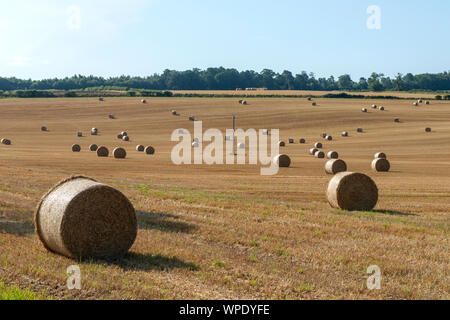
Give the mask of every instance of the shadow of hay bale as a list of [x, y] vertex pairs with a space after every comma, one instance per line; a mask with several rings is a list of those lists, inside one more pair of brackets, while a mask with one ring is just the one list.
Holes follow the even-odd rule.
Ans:
[[178, 216], [166, 213], [147, 212], [141, 211], [136, 211], [138, 221], [138, 225], [139, 229], [150, 230], [157, 230], [166, 232], [170, 232], [179, 233], [179, 232], [188, 233], [196, 229], [196, 226], [185, 222], [177, 221], [180, 218]]
[[412, 213], [408, 213], [396, 211], [386, 210], [373, 210], [373, 212], [374, 212], [387, 215], [405, 216], [418, 216], [418, 214]]
[[196, 264], [184, 261], [175, 257], [168, 257], [158, 254], [159, 255], [144, 254], [132, 252], [128, 252], [122, 259], [118, 260], [114, 260], [110, 261], [104, 260], [109, 264], [115, 265], [125, 271], [133, 271], [137, 270], [144, 271], [159, 270], [182, 269], [186, 269], [196, 271], [200, 269]]
[[7, 220], [4, 218], [0, 217], [0, 233], [5, 233], [12, 234], [20, 236], [24, 236], [32, 234], [34, 234], [34, 224], [30, 221], [17, 221], [9, 219]]

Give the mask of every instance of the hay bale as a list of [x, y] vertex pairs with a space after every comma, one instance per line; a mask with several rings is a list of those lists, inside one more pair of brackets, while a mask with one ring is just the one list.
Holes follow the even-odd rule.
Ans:
[[136, 151], [141, 152], [143, 152], [145, 149], [146, 148], [142, 145], [137, 145], [136, 147]]
[[104, 101], [104, 98], [103, 97], [99, 97], [99, 101]]
[[363, 128], [357, 128], [357, 132], [360, 133], [364, 132], [363, 131]]
[[373, 160], [371, 165], [373, 170], [379, 172], [388, 172], [390, 169], [390, 164], [388, 160], [384, 158], [379, 158]]
[[147, 102], [144, 98], [143, 100], [142, 98], [141, 103], [146, 104]]
[[387, 157], [385, 153], [381, 152], [378, 153], [377, 152], [374, 156], [374, 159], [386, 159]]
[[332, 136], [326, 136], [325, 139], [329, 141], [332, 141], [333, 140]]
[[382, 106], [380, 106], [379, 110], [382, 111], [384, 111], [386, 109]]
[[418, 106], [418, 103], [416, 102], [413, 103], [414, 106]]
[[195, 121], [195, 116], [191, 116], [193, 115], [189, 116], [189, 120], [191, 121]]
[[242, 104], [245, 105], [247, 105], [247, 101], [246, 100], [242, 100]]
[[123, 135], [122, 134], [118, 134], [117, 137], [117, 138], [122, 140], [123, 139]]
[[122, 134], [120, 135], [124, 136], [128, 136], [127, 132], [124, 131], [120, 133]]
[[82, 132], [80, 131], [78, 131], [77, 134], [78, 137], [82, 137]]
[[96, 144], [91, 144], [89, 147], [90, 151], [97, 151], [98, 147]]
[[372, 210], [378, 201], [378, 189], [375, 183], [371, 178], [364, 174], [348, 172], [342, 172], [335, 175], [329, 182], [327, 190], [327, 198], [330, 205], [334, 208], [346, 210]]
[[395, 118], [394, 121], [396, 123], [400, 123], [400, 119], [399, 118]]
[[144, 150], [144, 152], [148, 155], [153, 155], [155, 153], [155, 149], [151, 146], [147, 146]]
[[289, 143], [292, 144], [294, 143], [294, 139], [293, 138], [289, 138]]
[[321, 135], [322, 138], [326, 138], [327, 137], [327, 133], [325, 132], [324, 131]]
[[108, 118], [109, 116], [109, 119], [115, 119], [115, 118], [114, 114], [109, 114]]
[[322, 151], [319, 150], [315, 152], [314, 156], [317, 158], [321, 159], [325, 158], [325, 153]]
[[305, 144], [306, 142], [307, 141], [303, 138], [300, 138], [299, 143], [301, 144]]
[[341, 137], [348, 137], [348, 135], [349, 135], [347, 131], [343, 131], [341, 135], [343, 136]]
[[116, 147], [113, 151], [113, 154], [114, 158], [118, 159], [122, 159], [126, 158], [126, 151], [125, 149], [120, 147]]
[[44, 132], [48, 131], [47, 127], [46, 126], [42, 126], [41, 129], [41, 131], [45, 131]]
[[347, 171], [347, 166], [345, 162], [343, 160], [339, 159], [332, 159], [328, 161], [327, 161], [325, 165], [325, 170], [327, 174], [336, 174], [340, 172], [344, 172]]
[[431, 103], [428, 101], [426, 101], [425, 104], [428, 105]]
[[96, 128], [92, 128], [91, 131], [91, 135], [97, 135], [98, 133], [98, 129]]
[[177, 115], [177, 111], [175, 110], [171, 110], [172, 115], [176, 116]]
[[280, 167], [289, 167], [291, 163], [291, 161], [290, 157], [284, 154], [280, 154], [276, 156], [275, 156], [272, 162]]
[[323, 148], [323, 147], [322, 143], [318, 142], [317, 141], [314, 145], [315, 148], [319, 149]]
[[80, 152], [81, 150], [81, 149], [80, 145], [77, 144], [73, 144], [72, 147], [72, 152]]
[[339, 154], [335, 151], [329, 151], [327, 154], [327, 158], [330, 159], [337, 159], [339, 158]]
[[316, 102], [312, 102], [312, 106], [316, 106], [317, 105]]
[[75, 176], [60, 182], [51, 189], [43, 196], [36, 209], [34, 219], [36, 233], [46, 249], [52, 252], [76, 259], [83, 258], [116, 258], [125, 254], [131, 247], [137, 237], [137, 220], [135, 210], [130, 201], [118, 190], [89, 178], [79, 176]]
[[280, 141], [279, 143], [279, 147], [285, 147], [285, 142], [284, 141]]
[[310, 156], [311, 155], [313, 155], [319, 150], [315, 148], [311, 148], [309, 151]]
[[8, 139], [4, 138], [3, 137], [0, 141], [2, 144], [9, 145], [11, 144], [11, 141]]
[[109, 155], [109, 150], [104, 146], [102, 146], [97, 149], [97, 156], [100, 157], [108, 157]]
[[432, 129], [428, 127], [424, 130], [427, 132], [431, 132], [432, 130]]
[[124, 136], [123, 135], [122, 140], [127, 142], [131, 139], [127, 136]]
[[312, 101], [312, 98], [310, 97], [307, 98], [308, 101]]
[[377, 104], [376, 106], [375, 104], [370, 107], [373, 109], [377, 109]]
[[362, 108], [362, 112], [365, 113], [369, 112], [368, 111], [366, 108]]

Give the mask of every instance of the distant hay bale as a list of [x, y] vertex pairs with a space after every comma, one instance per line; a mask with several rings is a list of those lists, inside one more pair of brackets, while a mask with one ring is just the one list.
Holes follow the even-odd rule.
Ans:
[[351, 211], [354, 210], [363, 210], [368, 211], [373, 209], [378, 201], [378, 189], [375, 183], [371, 178], [364, 174], [348, 172], [342, 172], [336, 174], [329, 182], [327, 190], [327, 198], [330, 205], [334, 208]]
[[305, 144], [306, 142], [307, 141], [303, 138], [300, 138], [299, 143], [301, 144]]
[[400, 119], [399, 118], [395, 118], [394, 121], [396, 123], [400, 123]]
[[151, 146], [147, 146], [144, 150], [145, 154], [150, 155], [156, 154], [155, 153], [155, 149]]
[[237, 103], [242, 104], [243, 100], [241, 99], [237, 101], [239, 102]]
[[387, 157], [385, 153], [381, 152], [378, 153], [377, 152], [374, 156], [374, 159], [386, 159]]
[[124, 255], [131, 247], [137, 237], [137, 218], [132, 204], [121, 192], [109, 186], [99, 183], [92, 179], [80, 176], [75, 176], [60, 182], [51, 189], [43, 196], [36, 209], [34, 217], [35, 229], [41, 242], [47, 250], [75, 259], [86, 258], [116, 258]]
[[75, 152], [80, 152], [81, 150], [81, 149], [80, 145], [77, 144], [73, 144], [72, 147], [72, 151]]
[[291, 163], [291, 161], [290, 157], [284, 154], [280, 154], [276, 156], [275, 156], [272, 162], [280, 167], [289, 167]]
[[347, 131], [343, 131], [341, 135], [343, 136], [341, 137], [348, 137], [348, 135], [349, 135]]
[[386, 110], [385, 109], [385, 107], [384, 106], [380, 106], [379, 110], [382, 111]]
[[127, 132], [124, 131], [120, 133], [122, 134], [120, 135], [124, 136], [128, 136]]
[[428, 101], [426, 101], [425, 104], [428, 105], [431, 103]]
[[123, 135], [122, 134], [118, 134], [117, 137], [118, 139], [122, 139], [123, 137]]
[[131, 139], [127, 136], [124, 136], [123, 135], [122, 140], [127, 142]]
[[418, 103], [416, 102], [413, 103], [414, 106], [418, 106]]
[[78, 131], [77, 134], [78, 137], [82, 137], [83, 136], [81, 131]]
[[321, 159], [325, 158], [325, 153], [322, 151], [319, 150], [315, 152], [314, 156], [317, 158]]
[[362, 112], [365, 113], [369, 112], [368, 111], [366, 108], [362, 108]]
[[136, 147], [136, 151], [141, 152], [143, 152], [145, 149], [146, 148], [142, 145], [137, 145]]
[[242, 104], [245, 105], [247, 105], [247, 101], [246, 100], [242, 100]]
[[195, 116], [189, 116], [189, 120], [191, 121], [195, 121]]
[[322, 138], [326, 138], [327, 137], [327, 133], [323, 132], [321, 135]]
[[379, 172], [388, 172], [390, 169], [390, 164], [388, 160], [384, 158], [379, 158], [373, 160], [371, 165], [373, 170]]
[[323, 148], [323, 147], [322, 143], [318, 142], [317, 141], [314, 145], [315, 148], [319, 149]]
[[345, 162], [343, 160], [339, 159], [332, 159], [328, 161], [327, 161], [325, 165], [325, 170], [327, 174], [336, 174], [340, 172], [344, 172], [347, 171], [347, 166]]
[[98, 133], [98, 129], [96, 128], [92, 128], [91, 131], [91, 135], [97, 135]]
[[89, 147], [90, 151], [97, 151], [98, 147], [96, 144], [91, 144]]
[[104, 98], [103, 97], [99, 97], [99, 101], [104, 101]]
[[332, 141], [333, 140], [332, 136], [326, 136], [325, 139], [329, 141]]
[[370, 107], [373, 109], [377, 109], [377, 104], [376, 106], [375, 104]]
[[285, 142], [284, 141], [280, 141], [279, 143], [279, 147], [285, 147]]
[[2, 144], [9, 145], [11, 144], [11, 141], [8, 139], [4, 138], [3, 137], [0, 141]]
[[427, 132], [431, 132], [432, 130], [432, 129], [428, 127], [424, 130]]
[[45, 131], [44, 132], [48, 130], [46, 126], [42, 126], [41, 129], [41, 131]]
[[237, 147], [239, 148], [237, 149], [245, 149], [245, 144], [243, 143], [239, 143]]
[[312, 98], [310, 97], [307, 98], [308, 101], [312, 101]]
[[309, 151], [310, 156], [311, 155], [313, 155], [319, 150], [315, 148], [311, 148]]
[[126, 157], [126, 151], [125, 149], [120, 147], [116, 147], [113, 151], [113, 154], [114, 158], [121, 159], [127, 158]]
[[294, 139], [293, 138], [289, 138], [289, 143], [292, 144], [294, 143]]
[[109, 116], [109, 119], [115, 119], [115, 116], [113, 114], [109, 114], [108, 118]]
[[312, 102], [312, 106], [316, 106], [317, 105], [316, 102]]
[[102, 146], [98, 148], [96, 153], [97, 153], [98, 158], [99, 157], [107, 157], [109, 156], [109, 152], [108, 148], [104, 147], [106, 146]]
[[143, 100], [142, 98], [141, 103], [146, 104], [147, 102], [144, 98]]
[[360, 133], [364, 132], [363, 131], [363, 128], [357, 128], [357, 132]]
[[177, 111], [175, 110], [173, 110], [171, 111], [172, 115], [176, 115], [175, 116], [177, 115]]
[[418, 103], [422, 103], [423, 102], [421, 98], [420, 100], [419, 98]]
[[327, 158], [330, 159], [337, 159], [339, 158], [339, 154], [335, 151], [329, 151], [327, 154]]

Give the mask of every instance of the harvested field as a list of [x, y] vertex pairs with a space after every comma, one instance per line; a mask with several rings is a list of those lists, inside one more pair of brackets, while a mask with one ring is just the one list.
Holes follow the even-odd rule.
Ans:
[[[414, 108], [411, 100], [314, 99], [319, 107], [313, 107], [307, 99], [247, 98], [248, 107], [237, 104], [235, 98], [147, 98], [150, 108], [144, 108], [136, 98], [108, 98], [100, 104], [98, 98], [0, 99], [3, 135], [14, 142], [11, 146], [0, 145], [0, 281], [50, 294], [53, 298], [126, 299], [449, 299], [450, 160], [450, 148], [442, 146], [450, 134], [450, 102], [434, 101], [425, 108]], [[335, 139], [325, 144], [325, 151], [336, 150], [353, 172], [361, 172], [371, 177], [379, 188], [379, 201], [373, 212], [347, 212], [331, 208], [326, 198], [326, 188], [331, 177], [324, 172], [324, 163], [307, 154], [312, 144], [287, 144], [283, 150], [292, 160], [290, 168], [281, 168], [275, 176], [261, 176], [258, 165], [174, 165], [169, 157], [175, 142], [170, 141], [171, 132], [181, 127], [193, 133], [194, 122], [187, 120], [193, 114], [203, 121], [203, 129], [216, 128], [223, 130], [232, 127], [230, 114], [235, 114], [237, 128], [280, 129], [280, 140], [302, 137], [313, 143], [324, 130]], [[39, 200], [55, 183], [73, 174], [85, 175], [116, 188], [128, 197], [136, 210], [139, 230], [134, 244], [125, 258], [114, 261], [92, 260], [74, 260], [48, 252], [34, 233], [33, 212]], [[67, 267], [74, 264], [81, 266], [83, 288], [78, 294], [65, 289]], [[101, 158], [88, 149], [92, 143], [112, 149], [119, 146], [127, 151], [127, 159]], [[371, 291], [366, 288], [367, 268], [375, 263], [382, 271], [382, 289]], [[381, 173], [373, 172], [370, 165], [374, 155], [381, 150], [389, 155], [392, 171]], [[126, 128], [135, 143], [150, 144], [158, 151], [151, 157], [135, 150], [136, 145], [117, 139], [117, 133]], [[386, 111], [357, 112], [362, 105], [385, 105]], [[76, 131], [88, 132], [92, 127], [98, 127], [102, 135], [76, 138]], [[44, 122], [51, 130], [44, 134], [35, 134]], [[76, 142], [82, 151], [74, 154], [69, 147]], [[392, 122], [393, 116], [402, 119], [402, 126]], [[343, 130], [351, 132], [350, 137], [340, 137]], [[424, 132], [426, 125], [434, 128], [432, 133]], [[171, 116], [171, 109], [176, 109], [180, 117]], [[358, 127], [364, 128], [364, 134], [355, 134]], [[118, 119], [111, 121], [107, 114], [114, 114]], [[414, 97], [428, 98], [423, 93]]]

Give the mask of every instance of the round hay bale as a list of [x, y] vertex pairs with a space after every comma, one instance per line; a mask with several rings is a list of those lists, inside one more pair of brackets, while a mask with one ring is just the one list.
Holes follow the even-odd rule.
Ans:
[[293, 138], [289, 138], [289, 143], [292, 144], [294, 143], [294, 139]]
[[75, 176], [60, 182], [51, 189], [43, 196], [36, 209], [34, 219], [36, 233], [46, 249], [52, 252], [76, 259], [83, 258], [116, 258], [124, 255], [131, 247], [137, 237], [137, 220], [135, 210], [130, 201], [118, 190], [89, 178], [79, 176]]
[[319, 150], [315, 148], [311, 148], [309, 151], [310, 156], [311, 155], [313, 155]]
[[366, 108], [362, 108], [362, 112], [365, 113], [369, 112], [368, 111]]
[[347, 131], [343, 131], [345, 132], [342, 132], [341, 136], [342, 134], [342, 137], [348, 137], [348, 135], [349, 135]]
[[153, 155], [155, 153], [155, 149], [151, 146], [147, 146], [144, 150], [144, 152], [148, 155]]
[[375, 104], [370, 107], [373, 109], [377, 109], [377, 104], [376, 106]]
[[118, 159], [122, 159], [126, 158], [126, 151], [125, 149], [120, 147], [116, 147], [113, 151], [113, 154], [114, 158]]
[[128, 136], [127, 132], [124, 131], [120, 133], [122, 136]]
[[141, 152], [143, 152], [145, 149], [146, 148], [142, 145], [137, 145], [136, 147], [136, 151]]
[[245, 149], [245, 143], [239, 143], [238, 146], [239, 149]]
[[326, 138], [327, 137], [327, 133], [325, 132], [324, 131], [321, 135], [322, 138]]
[[418, 103], [416, 102], [413, 103], [414, 106], [418, 106]]
[[336, 174], [340, 172], [344, 172], [347, 171], [347, 166], [345, 162], [343, 160], [339, 159], [332, 159], [328, 161], [327, 161], [325, 165], [325, 170], [327, 174]]
[[11, 141], [8, 139], [4, 138], [3, 137], [0, 141], [2, 144], [9, 145], [11, 144]]
[[335, 175], [329, 182], [327, 190], [327, 198], [330, 205], [334, 208], [351, 211], [354, 210], [364, 210], [368, 211], [373, 209], [378, 201], [378, 189], [374, 181], [366, 175], [361, 173], [342, 172]]
[[99, 97], [99, 101], [104, 101], [104, 98], [103, 97]]
[[123, 135], [122, 140], [127, 142], [131, 139], [127, 136], [124, 136]]
[[387, 157], [385, 153], [381, 152], [378, 153], [377, 152], [374, 156], [374, 159], [386, 159]]
[[305, 144], [306, 142], [307, 141], [303, 138], [302, 137], [299, 141], [300, 144]]
[[104, 146], [102, 146], [97, 149], [97, 156], [100, 157], [108, 157], [109, 155], [109, 150]]
[[291, 163], [291, 161], [290, 157], [284, 154], [280, 154], [276, 156], [275, 156], [272, 162], [280, 167], [289, 167]]
[[321, 159], [325, 158], [325, 153], [322, 151], [319, 150], [315, 152], [314, 156], [317, 158]]
[[428, 105], [431, 103], [428, 101], [426, 101], [425, 104]]
[[316, 102], [312, 102], [312, 106], [316, 106], [318, 104]]
[[122, 134], [118, 134], [117, 137], [119, 139], [123, 139], [123, 135]]
[[46, 126], [42, 126], [41, 129], [41, 131], [45, 131], [44, 132], [48, 131], [47, 127]]
[[147, 102], [145, 101], [147, 100], [143, 99], [142, 98], [141, 103], [145, 104]]
[[109, 116], [109, 119], [115, 119], [115, 116], [113, 114], [109, 114], [108, 118]]
[[326, 136], [325, 139], [329, 141], [332, 141], [333, 140], [332, 136]]
[[312, 98], [310, 97], [307, 98], [308, 101], [312, 101]]
[[314, 145], [315, 148], [319, 149], [323, 148], [323, 147], [322, 143], [318, 142], [317, 141]]
[[77, 136], [80, 137], [82, 137], [82, 133], [80, 130], [78, 133], [77, 131]]
[[338, 159], [339, 157], [339, 156], [338, 152], [334, 151], [329, 151], [327, 154], [327, 158], [330, 159]]
[[195, 121], [195, 116], [191, 116], [193, 115], [189, 116], [189, 120], [191, 121]]
[[89, 147], [90, 151], [97, 151], [98, 147], [96, 144], [91, 144]]
[[279, 143], [279, 147], [285, 147], [285, 142], [284, 141], [280, 141]]
[[357, 132], [360, 133], [364, 132], [363, 131], [363, 128], [357, 128]]
[[73, 144], [72, 147], [72, 151], [75, 152], [80, 152], [81, 150], [81, 149], [80, 145], [77, 144]]
[[173, 110], [171, 111], [172, 115], [176, 116], [177, 115], [177, 111], [175, 110]]
[[98, 129], [96, 128], [92, 128], [91, 131], [91, 135], [97, 135], [98, 133]]
[[394, 121], [396, 123], [400, 123], [400, 119], [399, 118], [395, 118]]
[[418, 103], [422, 103], [423, 102], [420, 98], [418, 101]]
[[424, 130], [427, 132], [431, 132], [432, 130], [432, 129], [428, 127]]
[[373, 160], [371, 165], [373, 170], [379, 172], [388, 172], [390, 169], [390, 164], [388, 160], [384, 158], [379, 158]]
[[247, 101], [245, 100], [243, 100], [242, 103], [243, 105], [247, 105]]
[[385, 107], [381, 106], [380, 106], [379, 110], [382, 111], [386, 110], [385, 109]]

